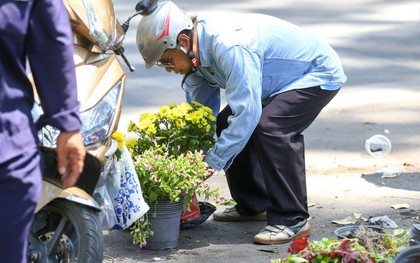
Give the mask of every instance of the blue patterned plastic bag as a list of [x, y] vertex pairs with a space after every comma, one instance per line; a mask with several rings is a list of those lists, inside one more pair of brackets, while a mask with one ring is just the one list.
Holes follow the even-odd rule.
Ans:
[[111, 228], [114, 229], [125, 229], [129, 227], [149, 210], [149, 207], [144, 200], [142, 193], [141, 186], [130, 153], [124, 145], [121, 151], [122, 152], [119, 159], [115, 154], [111, 156], [107, 163], [107, 166], [109, 163], [109, 169], [106, 178], [106, 187], [111, 198], [114, 212], [118, 223]]

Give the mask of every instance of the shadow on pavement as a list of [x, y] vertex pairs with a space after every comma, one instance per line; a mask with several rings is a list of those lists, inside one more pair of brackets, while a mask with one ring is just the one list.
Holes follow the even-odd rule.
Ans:
[[[387, 178], [383, 173], [375, 173], [371, 174], [365, 174], [361, 177], [368, 182], [376, 185], [376, 186], [393, 188], [395, 189], [399, 189], [413, 191], [420, 191], [420, 173], [401, 173], [392, 177]], [[393, 176], [395, 175], [390, 175]]]

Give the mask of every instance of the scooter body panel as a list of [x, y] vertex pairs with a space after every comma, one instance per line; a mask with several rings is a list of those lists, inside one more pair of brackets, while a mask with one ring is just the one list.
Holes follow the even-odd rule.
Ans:
[[91, 207], [98, 211], [102, 211], [100, 207], [94, 199], [86, 192], [80, 188], [76, 187], [73, 187], [65, 189], [45, 180], [42, 183], [42, 193], [36, 208], [35, 213], [52, 201], [56, 199], [62, 198], [77, 203], [87, 206]]
[[67, 9], [72, 27], [73, 32], [85, 42], [92, 43], [98, 48], [100, 53], [104, 52], [107, 50], [111, 50], [119, 44], [124, 39], [124, 33], [119, 23], [116, 18], [113, 3], [111, 0], [103, 0], [99, 1], [91, 0], [63, 0], [64, 3]]
[[[117, 83], [122, 82], [122, 86], [125, 86], [125, 72], [123, 67], [114, 53], [104, 53], [100, 54], [86, 50], [83, 46], [75, 45], [74, 48], [75, 52], [74, 59], [76, 67], [76, 71], [78, 91], [78, 98], [81, 103], [81, 110], [82, 112], [96, 105]], [[123, 93], [121, 93], [118, 103], [120, 106], [122, 102]]]

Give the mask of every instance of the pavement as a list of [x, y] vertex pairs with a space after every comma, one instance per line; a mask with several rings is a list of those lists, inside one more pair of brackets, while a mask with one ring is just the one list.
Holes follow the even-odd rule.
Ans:
[[[312, 229], [311, 240], [318, 240], [324, 237], [334, 237], [334, 231], [341, 226], [331, 221], [347, 218], [354, 213], [362, 214], [364, 218], [386, 215], [401, 228], [411, 230], [413, 223], [420, 223], [420, 47], [420, 4], [416, 1], [361, 0], [347, 1], [317, 0], [285, 1], [271, 0], [264, 1], [256, 0], [238, 1], [232, 0], [173, 0], [191, 14], [234, 12], [258, 12], [273, 15], [290, 21], [322, 37], [333, 46], [341, 58], [348, 80], [334, 100], [323, 110], [315, 122], [304, 133], [306, 144], [307, 183]], [[253, 244], [252, 237], [265, 226], [265, 222], [250, 222], [232, 223], [218, 222], [211, 218], [195, 228], [181, 231], [178, 249], [159, 251], [144, 250], [132, 244], [132, 238], [128, 231], [104, 231], [105, 253], [104, 262], [230, 262], [270, 262], [270, 260], [287, 256], [287, 244], [266, 246]], [[146, 70], [135, 44], [135, 33], [138, 21], [133, 19], [125, 44], [127, 57], [137, 69], [134, 73], [127, 73], [127, 84], [119, 130], [125, 131], [129, 120], [137, 118], [141, 113], [154, 111], [163, 104], [183, 102], [184, 96], [179, 84], [182, 76], [166, 73], [160, 69]], [[376, 134], [382, 134], [388, 137], [392, 144], [391, 152], [383, 158], [374, 158], [365, 152], [365, 140]], [[132, 13], [136, 1], [115, 0], [116, 13], [121, 22]], [[225, 198], [230, 198], [224, 174], [219, 172], [208, 180], [211, 187], [218, 188]], [[392, 207], [405, 203], [409, 208], [397, 209]], [[364, 223], [360, 218], [356, 224]]]

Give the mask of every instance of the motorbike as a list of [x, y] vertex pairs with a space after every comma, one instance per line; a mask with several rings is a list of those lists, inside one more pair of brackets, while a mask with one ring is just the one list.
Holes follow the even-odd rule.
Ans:
[[[135, 70], [124, 55], [123, 41], [131, 20], [134, 16], [151, 14], [156, 7], [158, 0], [142, 0], [136, 6], [136, 13], [129, 17], [122, 26], [116, 18], [112, 0], [64, 0], [71, 23], [74, 39], [74, 60], [76, 71], [79, 101], [81, 102], [80, 114], [82, 122], [82, 134], [87, 153], [83, 172], [74, 187], [64, 189], [61, 183], [61, 176], [57, 171], [56, 141], [59, 131], [53, 127], [49, 126], [43, 127], [39, 132], [41, 144], [43, 180], [41, 197], [36, 207], [34, 220], [30, 230], [28, 262], [102, 262], [103, 256], [103, 240], [102, 227], [99, 217], [101, 209], [97, 201], [92, 196], [101, 178], [101, 173], [115, 143], [110, 137], [117, 129], [122, 107], [126, 74], [123, 66], [117, 56], [121, 57], [131, 72]], [[35, 103], [32, 113], [35, 120], [42, 114], [42, 107], [35, 93]]]

